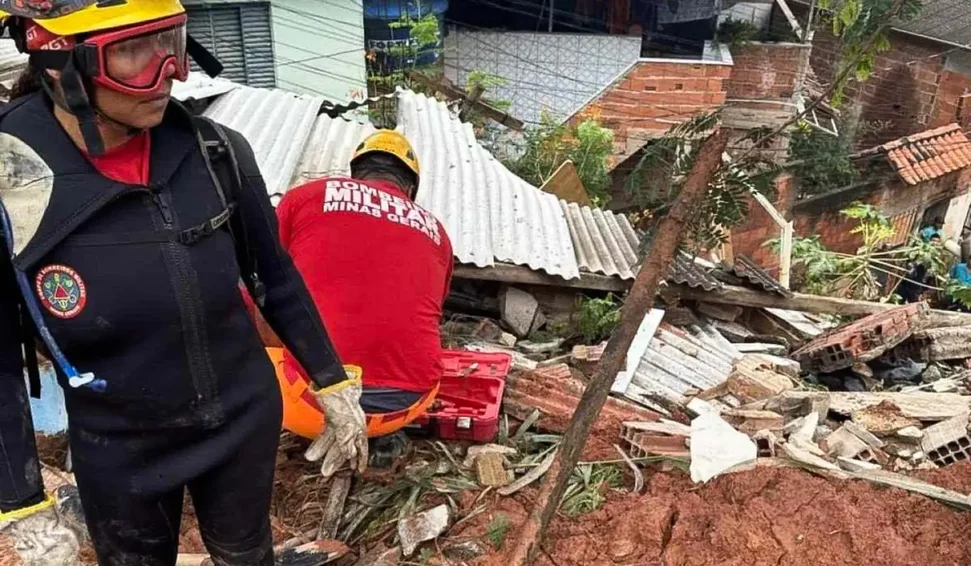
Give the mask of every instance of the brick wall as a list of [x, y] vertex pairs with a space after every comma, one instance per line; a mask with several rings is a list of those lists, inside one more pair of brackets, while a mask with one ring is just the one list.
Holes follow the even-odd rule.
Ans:
[[724, 82], [731, 72], [731, 66], [722, 64], [705, 64], [698, 62], [653, 60], [640, 60], [623, 76], [605, 89], [600, 95], [569, 120], [573, 124], [589, 116], [594, 116], [614, 132], [615, 155], [618, 161], [633, 153], [649, 140], [660, 136], [674, 124], [698, 115], [710, 112], [725, 102]]
[[[748, 256], [775, 276], [779, 266], [778, 254], [768, 247], [763, 245], [767, 241], [780, 237], [780, 228], [760, 204], [753, 199], [749, 199], [748, 206], [749, 214], [743, 222], [732, 229], [731, 238], [733, 253]], [[775, 185], [776, 193], [773, 205], [785, 217], [790, 209], [796, 196], [795, 184], [791, 175], [785, 173], [777, 179]]]
[[802, 82], [810, 46], [790, 43], [747, 43], [742, 45], [732, 47], [733, 66], [731, 74], [725, 84], [728, 99], [771, 99], [789, 101], [795, 91]]
[[832, 250], [845, 253], [854, 253], [862, 243], [859, 236], [850, 232], [858, 223], [844, 217], [839, 212], [857, 200], [872, 204], [889, 217], [903, 217], [916, 210], [918, 222], [923, 211], [931, 205], [944, 199], [949, 199], [965, 188], [959, 183], [961, 173], [955, 172], [915, 186], [910, 186], [895, 178], [879, 184], [861, 184], [836, 193], [808, 199], [793, 205], [790, 218], [794, 220], [794, 234], [798, 237], [820, 236], [822, 243]]
[[[949, 60], [967, 57], [948, 45], [902, 33], [890, 31], [891, 50], [876, 55], [871, 77], [862, 84], [851, 80], [845, 91], [846, 101], [842, 109], [847, 110], [856, 104], [861, 121], [883, 123], [887, 127], [857, 139], [857, 147], [865, 148], [958, 120], [961, 97], [971, 85], [971, 69], [950, 69]], [[822, 25], [815, 31], [810, 63], [820, 83], [829, 84], [837, 72], [837, 63], [841, 54], [839, 40]], [[789, 3], [800, 20], [804, 22], [806, 7], [799, 4]]]
[[728, 102], [723, 113], [723, 124], [728, 127], [745, 130], [760, 127], [779, 127], [795, 114], [793, 94], [801, 90], [809, 60], [810, 46], [792, 43], [747, 43], [732, 47], [733, 65], [731, 74], [725, 85]]

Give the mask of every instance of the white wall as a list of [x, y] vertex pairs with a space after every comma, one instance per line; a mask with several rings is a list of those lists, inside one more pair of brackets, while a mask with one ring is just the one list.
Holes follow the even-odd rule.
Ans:
[[362, 1], [353, 2], [346, 0], [272, 0], [273, 39], [277, 68], [277, 83], [279, 88], [296, 92], [318, 94], [333, 102], [343, 102], [367, 97]]

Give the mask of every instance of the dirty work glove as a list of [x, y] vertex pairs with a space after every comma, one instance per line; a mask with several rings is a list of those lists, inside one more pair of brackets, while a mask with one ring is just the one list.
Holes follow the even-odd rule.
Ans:
[[22, 509], [0, 514], [0, 533], [11, 538], [16, 552], [25, 566], [77, 566], [79, 562], [78, 555], [80, 548], [78, 535], [60, 519], [52, 498], [48, 498], [42, 503]]
[[366, 418], [360, 403], [362, 393], [361, 368], [354, 366], [344, 366], [349, 379], [335, 385], [313, 392], [317, 402], [324, 413], [325, 425], [323, 432], [311, 445], [304, 456], [313, 463], [322, 459], [321, 473], [325, 478], [329, 478], [347, 463], [359, 472], [363, 472], [367, 469], [368, 455], [368, 446], [366, 434]]

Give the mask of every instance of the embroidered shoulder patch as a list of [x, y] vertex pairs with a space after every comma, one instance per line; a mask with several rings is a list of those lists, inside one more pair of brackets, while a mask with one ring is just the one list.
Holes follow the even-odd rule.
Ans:
[[85, 284], [77, 272], [67, 266], [54, 264], [44, 267], [38, 271], [35, 282], [36, 290], [42, 304], [50, 313], [59, 318], [66, 319], [74, 318], [84, 309], [87, 297]]

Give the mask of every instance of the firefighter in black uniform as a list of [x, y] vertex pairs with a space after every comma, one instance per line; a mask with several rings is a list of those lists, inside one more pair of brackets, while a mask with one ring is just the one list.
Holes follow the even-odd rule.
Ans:
[[[43, 489], [35, 446], [24, 367], [31, 373], [34, 345], [41, 343], [56, 367], [67, 404], [73, 463], [86, 522], [101, 565], [174, 566], [185, 488], [192, 496], [205, 544], [218, 566], [273, 565], [268, 508], [281, 422], [281, 399], [275, 375], [238, 290], [242, 278], [268, 321], [312, 377], [316, 396], [328, 423], [315, 451], [329, 474], [346, 462], [361, 470], [367, 459], [359, 376], [342, 368], [310, 297], [289, 256], [279, 247], [275, 219], [252, 149], [240, 135], [193, 116], [169, 96], [173, 80], [186, 79], [189, 53], [206, 69], [218, 64], [185, 34], [186, 16], [179, 0], [0, 0], [0, 15], [21, 49], [30, 54], [30, 68], [16, 98], [0, 109], [0, 209], [4, 229], [0, 247], [0, 528], [13, 539], [26, 566], [71, 565], [78, 542]], [[97, 167], [100, 157], [140, 135], [148, 147], [144, 183], [120, 182]]]

